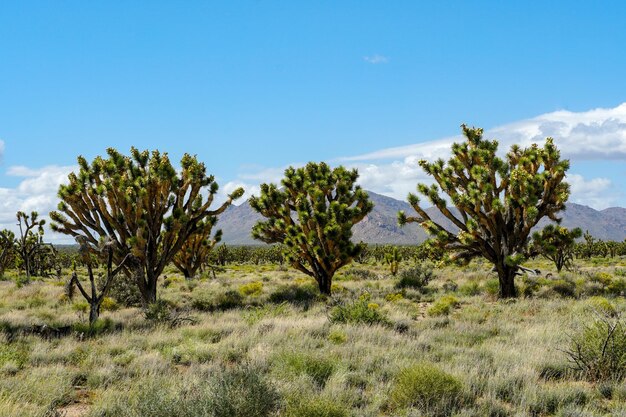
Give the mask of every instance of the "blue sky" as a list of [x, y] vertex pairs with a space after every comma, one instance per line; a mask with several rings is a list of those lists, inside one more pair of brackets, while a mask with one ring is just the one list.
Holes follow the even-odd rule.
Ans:
[[[531, 130], [549, 132], [554, 123], [561, 123], [562, 145], [571, 148], [574, 200], [600, 208], [626, 204], [626, 109], [619, 106], [626, 101], [625, 2], [610, 2], [348, 2], [205, 2], [122, 2], [22, 1], [0, 3], [0, 200], [0, 227], [17, 207], [45, 212], [55, 206], [54, 191], [81, 153], [91, 159], [110, 146], [126, 151], [132, 146], [168, 151], [176, 159], [184, 152], [196, 153], [227, 189], [241, 183], [253, 191], [260, 181], [275, 180], [286, 165], [314, 160], [350, 163], [368, 172], [363, 185], [399, 198], [421, 178], [412, 165], [420, 150], [411, 145], [454, 139], [462, 122], [483, 127], [504, 137], [506, 146]], [[407, 146], [389, 158], [380, 150]], [[388, 174], [407, 170], [401, 179]], [[593, 152], [584, 147], [598, 145]]]

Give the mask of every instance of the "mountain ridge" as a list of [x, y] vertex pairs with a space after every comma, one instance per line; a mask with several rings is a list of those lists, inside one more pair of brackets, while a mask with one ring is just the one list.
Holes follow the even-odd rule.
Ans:
[[[409, 215], [415, 211], [407, 202], [399, 200], [373, 192], [367, 191], [374, 205], [372, 212], [353, 228], [353, 240], [374, 244], [417, 244], [422, 242], [428, 237], [419, 225], [411, 224], [401, 227], [397, 223], [397, 212], [403, 210]], [[618, 207], [612, 207], [601, 210], [596, 210], [590, 207], [574, 203], [568, 203], [565, 210], [559, 214], [562, 218], [561, 225], [568, 228], [580, 227], [583, 231], [588, 230], [597, 239], [623, 241], [626, 237], [626, 208]], [[253, 225], [263, 218], [254, 211], [247, 201], [238, 206], [232, 205], [220, 216], [216, 227], [223, 230], [222, 242], [235, 245], [263, 244], [251, 238], [250, 234]], [[446, 218], [434, 207], [430, 207], [425, 209], [434, 221], [447, 228], [454, 229], [450, 221]], [[546, 217], [539, 222], [538, 227], [543, 227], [550, 222]]]

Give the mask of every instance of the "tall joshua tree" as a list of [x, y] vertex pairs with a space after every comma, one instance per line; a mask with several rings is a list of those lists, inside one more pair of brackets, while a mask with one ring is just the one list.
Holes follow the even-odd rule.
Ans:
[[45, 223], [44, 219], [38, 220], [38, 214], [35, 210], [29, 215], [19, 210], [16, 214], [20, 235], [17, 241], [17, 252], [23, 263], [26, 275], [26, 282], [30, 282], [31, 272], [31, 261], [36, 252], [42, 248], [43, 244], [43, 237], [44, 231], [43, 227]]
[[191, 278], [195, 276], [197, 272], [207, 263], [209, 255], [216, 244], [221, 240], [222, 231], [218, 229], [212, 239], [211, 232], [216, 222], [217, 218], [213, 216], [206, 219], [198, 226], [198, 230], [192, 235], [187, 240], [183, 245], [178, 253], [174, 256], [173, 261], [174, 265], [184, 274], [185, 278]]
[[363, 245], [351, 242], [352, 226], [360, 221], [372, 210], [373, 206], [366, 192], [354, 184], [359, 176], [357, 170], [348, 170], [343, 167], [332, 169], [325, 163], [310, 163], [303, 168], [288, 167], [280, 189], [274, 184], [261, 184], [261, 195], [250, 199], [250, 206], [268, 220], [258, 222], [253, 228], [252, 234], [254, 238], [267, 243], [282, 243], [285, 259], [294, 268], [316, 279], [322, 294], [330, 295], [333, 275], [338, 269], [347, 264], [363, 250]]
[[[531, 230], [545, 216], [555, 221], [561, 221], [555, 214], [564, 209], [569, 195], [569, 185], [563, 181], [570, 161], [560, 159], [560, 154], [550, 137], [542, 148], [536, 145], [523, 149], [514, 144], [504, 160], [496, 155], [499, 142], [483, 139], [483, 129], [462, 126], [462, 130], [466, 140], [452, 145], [452, 156], [446, 164], [442, 159], [432, 163], [422, 160], [419, 165], [438, 183], [431, 186], [417, 184], [418, 192], [426, 197], [458, 230], [456, 234], [434, 221], [422, 207], [418, 196], [409, 193], [408, 200], [418, 215], [410, 218], [402, 211], [398, 217], [400, 225], [413, 222], [419, 223], [433, 238], [432, 243], [449, 251], [452, 259], [463, 262], [481, 256], [493, 263], [499, 277], [500, 297], [516, 297], [514, 278], [520, 267]], [[441, 195], [440, 191], [448, 195], [454, 210]]]
[[[97, 156], [90, 165], [83, 156], [78, 157], [80, 172], [69, 174], [69, 184], [60, 186], [58, 211], [50, 212], [53, 230], [76, 237], [83, 236], [90, 245], [97, 246], [100, 238], [109, 238], [112, 242], [113, 262], [119, 266], [126, 255], [132, 254], [122, 268], [126, 276], [135, 280], [145, 306], [156, 301], [158, 279], [164, 269], [191, 236], [198, 231], [205, 219], [219, 215], [236, 199], [243, 195], [243, 189], [238, 189], [228, 196], [228, 200], [215, 210], [209, 210], [219, 186], [212, 175], [206, 175], [206, 167], [193, 156], [186, 154], [181, 158], [181, 168], [178, 173], [171, 164], [167, 153], [140, 151], [133, 147], [130, 156], [123, 155], [113, 148], [107, 149], [108, 158]], [[206, 189], [209, 196], [202, 195]]]

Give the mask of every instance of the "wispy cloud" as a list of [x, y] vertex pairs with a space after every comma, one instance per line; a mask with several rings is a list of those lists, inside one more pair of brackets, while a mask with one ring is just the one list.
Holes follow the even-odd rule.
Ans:
[[384, 64], [388, 62], [389, 62], [389, 58], [385, 56], [377, 54], [369, 56], [367, 56], [363, 57], [364, 61], [365, 61], [371, 64]]
[[[27, 212], [36, 211], [44, 218], [48, 219], [47, 214], [56, 208], [58, 201], [57, 194], [60, 184], [65, 183], [70, 172], [77, 170], [77, 166], [60, 166], [52, 165], [37, 169], [32, 169], [25, 167], [10, 167], [7, 173], [13, 176], [25, 178], [14, 188], [0, 188], [0, 229], [8, 228], [15, 231], [16, 211], [22, 211]], [[52, 241], [72, 243], [73, 239], [60, 235], [56, 235], [47, 229], [45, 238]]]
[[[626, 102], [614, 108], [605, 109], [601, 108], [583, 112], [558, 111], [485, 130], [485, 137], [499, 140], [501, 152], [505, 152], [513, 144], [528, 146], [534, 143], [543, 143], [546, 137], [553, 137], [563, 156], [575, 160], [595, 160], [599, 159], [626, 160]], [[367, 161], [393, 159], [411, 157], [430, 159], [449, 156], [450, 144], [463, 138], [459, 135], [441, 139], [425, 141], [407, 146], [387, 148], [365, 154], [340, 158], [341, 161]]]

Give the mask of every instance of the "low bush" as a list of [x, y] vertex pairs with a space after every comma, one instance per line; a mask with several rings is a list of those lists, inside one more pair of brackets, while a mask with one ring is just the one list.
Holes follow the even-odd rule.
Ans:
[[460, 305], [459, 300], [455, 297], [451, 295], [445, 295], [437, 300], [428, 310], [428, 314], [432, 316], [437, 316], [448, 315], [452, 310]]
[[621, 296], [626, 294], [626, 279], [622, 278], [615, 278], [617, 279], [613, 279], [611, 283], [607, 286], [606, 290], [609, 294], [617, 296]]
[[570, 346], [565, 352], [574, 368], [581, 377], [590, 381], [604, 381], [613, 380], [618, 381], [626, 377], [626, 324], [619, 314], [609, 314], [598, 312], [593, 320], [585, 319], [585, 322], [577, 332], [571, 336]]
[[303, 398], [300, 396], [287, 403], [285, 415], [291, 417], [347, 417], [351, 415], [344, 404], [336, 401], [318, 396], [307, 397]]
[[309, 284], [300, 285], [296, 284], [292, 284], [290, 285], [285, 285], [280, 287], [275, 291], [270, 294], [269, 299], [271, 303], [281, 303], [286, 302], [294, 304], [308, 305], [317, 299], [319, 292], [313, 285]]
[[576, 284], [572, 281], [564, 279], [559, 279], [551, 282], [551, 289], [561, 296], [571, 298], [576, 297]]
[[461, 405], [463, 397], [463, 385], [460, 380], [429, 363], [422, 363], [403, 370], [398, 374], [390, 394], [390, 404], [394, 409], [409, 408], [415, 407], [425, 414], [440, 417], [449, 416]]
[[213, 379], [209, 385], [210, 389], [209, 401], [211, 405], [213, 417], [233, 417], [237, 416], [256, 417], [263, 417], [271, 415], [278, 409], [280, 400], [279, 394], [273, 386], [263, 379], [259, 370], [243, 366], [238, 368], [226, 370]]
[[318, 386], [323, 387], [335, 370], [335, 362], [331, 359], [326, 357], [309, 355], [301, 353], [288, 353], [280, 355], [279, 360], [286, 368], [289, 372], [301, 375], [302, 374], [308, 375]]
[[497, 297], [499, 293], [500, 289], [500, 285], [498, 279], [496, 278], [493, 278], [486, 280], [484, 284], [484, 289], [487, 294], [493, 297]]
[[356, 300], [345, 304], [335, 306], [330, 310], [329, 319], [331, 323], [343, 323], [366, 324], [370, 325], [377, 324], [389, 324], [389, 321], [386, 315], [380, 310], [379, 305], [371, 302], [369, 294], [364, 294]]
[[197, 291], [192, 294], [191, 303], [192, 308], [202, 311], [213, 311], [220, 310], [222, 311], [243, 306], [244, 298], [240, 291], [228, 290], [217, 293], [211, 293], [207, 291]]
[[245, 284], [241, 285], [238, 289], [240, 294], [246, 296], [257, 296], [261, 294], [262, 294], [263, 288], [263, 284], [264, 283], [256, 281], [258, 282], [252, 282]]
[[72, 325], [72, 331], [80, 335], [92, 337], [106, 333], [109, 333], [120, 329], [121, 325], [116, 323], [109, 318], [105, 318], [96, 320], [93, 324], [85, 323], [76, 323]]
[[469, 296], [474, 296], [480, 294], [481, 290], [480, 285], [475, 281], [471, 281], [464, 284], [459, 287], [459, 291], [462, 295]]
[[402, 270], [399, 275], [399, 279], [396, 285], [397, 288], [411, 288], [423, 290], [434, 277], [433, 268], [426, 264], [420, 264], [408, 269]]
[[110, 297], [105, 297], [102, 301], [101, 307], [102, 311], [113, 311], [118, 310], [119, 306], [116, 300]]

